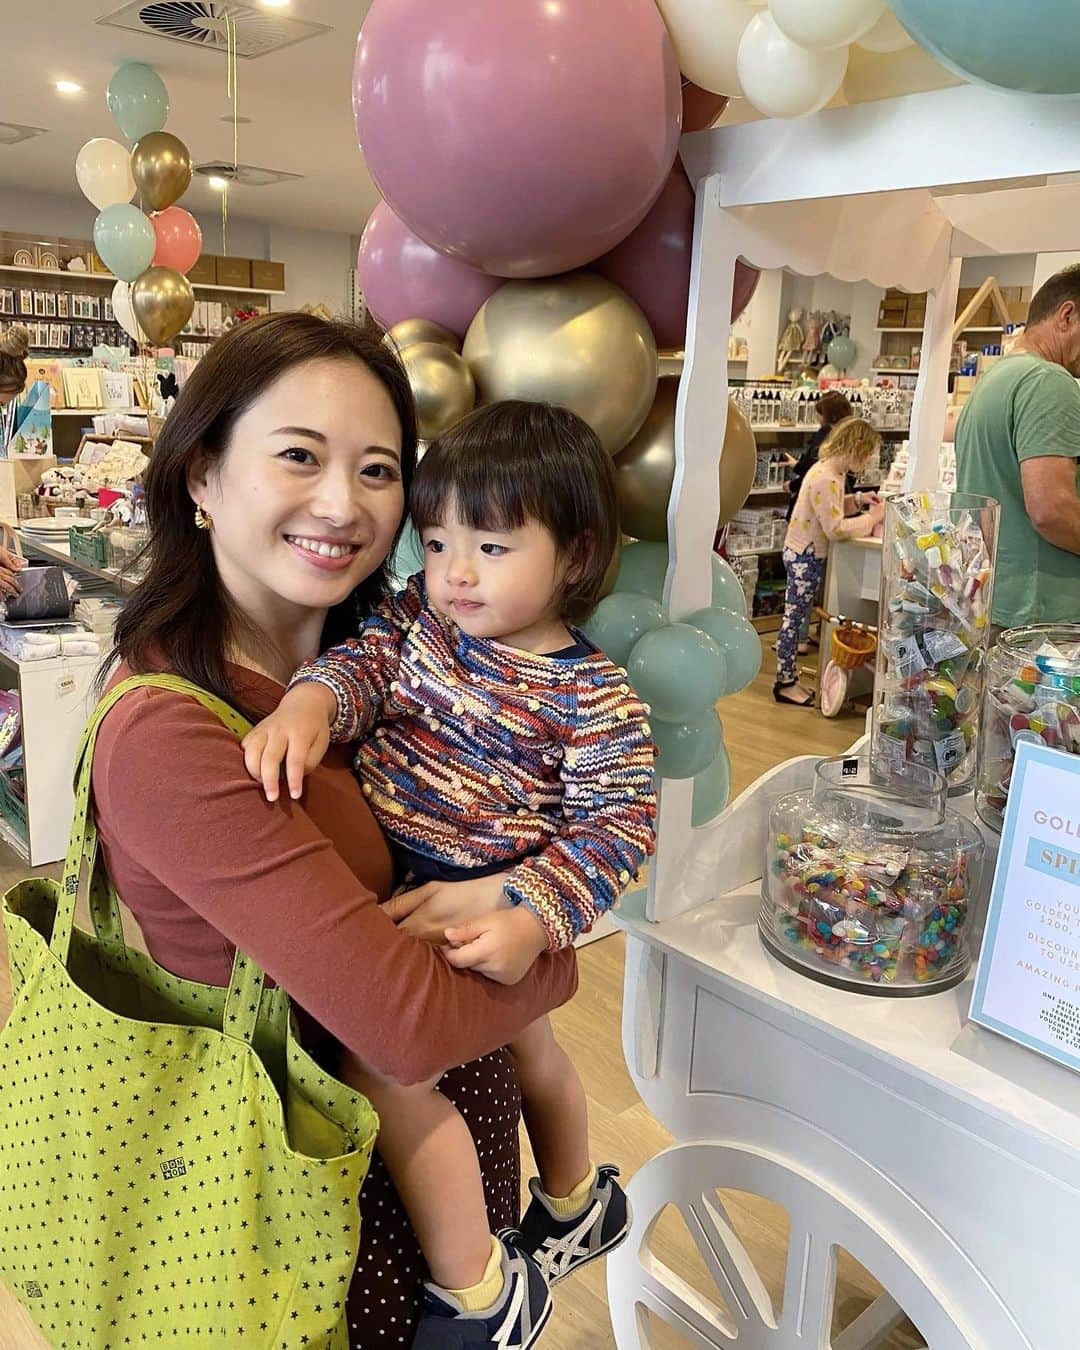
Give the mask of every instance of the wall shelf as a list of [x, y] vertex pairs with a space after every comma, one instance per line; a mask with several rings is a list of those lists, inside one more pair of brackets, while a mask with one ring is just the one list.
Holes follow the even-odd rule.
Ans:
[[[30, 275], [45, 276], [63, 280], [98, 281], [114, 285], [118, 278], [111, 274], [86, 271], [72, 271], [65, 269], [59, 269], [16, 266], [12, 264], [0, 264], [0, 273], [19, 275]], [[192, 289], [197, 291], [269, 296], [286, 294], [283, 289], [270, 289], [221, 285], [206, 283], [192, 283]]]

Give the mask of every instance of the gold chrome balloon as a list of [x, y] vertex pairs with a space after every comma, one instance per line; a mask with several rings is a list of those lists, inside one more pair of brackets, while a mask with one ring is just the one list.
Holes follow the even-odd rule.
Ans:
[[446, 347], [432, 342], [410, 345], [401, 354], [417, 408], [418, 427], [421, 439], [432, 440], [474, 408], [476, 396], [475, 384], [468, 366], [460, 355]]
[[145, 209], [158, 212], [173, 204], [184, 194], [191, 181], [192, 169], [189, 151], [182, 141], [171, 133], [159, 131], [144, 135], [134, 146], [131, 158], [131, 169]]
[[[614, 463], [621, 524], [624, 533], [637, 539], [659, 542], [668, 540], [667, 512], [675, 468], [675, 405], [679, 379], [670, 378], [659, 381], [656, 399], [641, 429], [628, 446], [616, 456]], [[719, 468], [720, 502], [718, 528], [727, 524], [744, 503], [754, 480], [756, 468], [756, 446], [750, 424], [733, 402], [729, 402], [725, 440]]]
[[186, 276], [171, 268], [156, 266], [144, 271], [131, 286], [131, 305], [139, 326], [152, 344], [164, 344], [184, 329], [195, 307], [192, 287]]
[[616, 537], [615, 546], [610, 563], [601, 582], [599, 598], [603, 598], [610, 594], [614, 591], [618, 575], [622, 551], [622, 537], [620, 532]]
[[398, 322], [386, 331], [385, 339], [395, 347], [399, 353], [403, 353], [408, 347], [421, 343], [432, 343], [446, 347], [459, 354], [461, 350], [461, 341], [453, 332], [436, 322], [420, 318], [412, 318]]
[[581, 271], [545, 279], [508, 281], [480, 308], [467, 333], [462, 353], [472, 369], [481, 400], [524, 399], [544, 401], [571, 409], [593, 427], [605, 449], [613, 455], [623, 448], [643, 424], [655, 397], [658, 371], [656, 345], [648, 323], [638, 306], [614, 284], [589, 272]]

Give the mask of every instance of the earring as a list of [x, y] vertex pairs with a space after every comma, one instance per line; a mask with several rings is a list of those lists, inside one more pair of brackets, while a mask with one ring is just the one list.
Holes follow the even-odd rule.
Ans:
[[212, 518], [201, 504], [197, 504], [195, 509], [194, 518], [195, 527], [200, 530], [208, 531], [212, 529], [213, 523]]

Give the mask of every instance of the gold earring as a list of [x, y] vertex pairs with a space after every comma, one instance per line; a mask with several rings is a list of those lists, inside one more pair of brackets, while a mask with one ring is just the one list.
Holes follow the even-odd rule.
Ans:
[[213, 523], [212, 518], [201, 504], [197, 504], [195, 509], [194, 518], [195, 527], [200, 530], [208, 531], [212, 529]]

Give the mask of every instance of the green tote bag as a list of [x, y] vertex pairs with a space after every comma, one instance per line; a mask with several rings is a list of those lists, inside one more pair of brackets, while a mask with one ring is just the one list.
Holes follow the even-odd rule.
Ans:
[[[192, 684], [171, 676], [139, 676], [121, 683], [103, 699], [87, 726], [76, 771], [76, 807], [63, 880], [25, 879], [3, 896], [15, 1008], [0, 1035], [0, 1274], [55, 1348], [94, 1350], [150, 1345], [189, 1350], [346, 1349], [345, 1299], [359, 1247], [359, 1193], [370, 1162], [378, 1121], [369, 1103], [320, 1069], [295, 1039], [288, 996], [238, 951], [228, 989], [181, 980], [125, 944], [115, 892], [100, 856], [90, 801], [91, 764], [98, 727], [114, 703], [132, 687], [152, 685], [191, 695], [242, 736], [249, 726], [235, 711]], [[74, 927], [75, 903], [85, 885], [94, 933]]]

